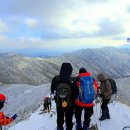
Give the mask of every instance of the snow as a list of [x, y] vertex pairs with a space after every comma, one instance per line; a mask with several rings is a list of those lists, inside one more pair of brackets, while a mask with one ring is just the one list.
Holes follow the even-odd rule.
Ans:
[[0, 92], [6, 95], [7, 99], [6, 102], [7, 102], [2, 110], [6, 115], [10, 117], [16, 113], [19, 115], [17, 119], [17, 123], [18, 122], [22, 120], [25, 119], [31, 115], [29, 114], [37, 110], [41, 104], [44, 96], [45, 96], [49, 93], [50, 89], [50, 84], [45, 84], [37, 86], [28, 85], [24, 84], [8, 84], [10, 85], [5, 85], [0, 87]]
[[[130, 126], [130, 108], [127, 106], [116, 101], [112, 102], [114, 103], [109, 103], [109, 107], [111, 118], [110, 120], [108, 119], [104, 121], [100, 122], [98, 119], [100, 116], [100, 106], [99, 102], [98, 104], [94, 106], [94, 113], [91, 119], [91, 125], [93, 124], [97, 124], [99, 129], [100, 130], [121, 130], [126, 126]], [[14, 125], [14, 126], [9, 128], [9, 130], [56, 130], [56, 114], [55, 103], [53, 100], [52, 105], [52, 109], [50, 113], [46, 113], [39, 115], [40, 111], [41, 113], [42, 106], [33, 113], [31, 115], [29, 118], [19, 123]], [[130, 130], [130, 128], [128, 128], [124, 130]], [[75, 130], [75, 126], [74, 125], [73, 130]], [[75, 123], [75, 118], [73, 118], [73, 119]], [[51, 116], [52, 114], [52, 118]]]

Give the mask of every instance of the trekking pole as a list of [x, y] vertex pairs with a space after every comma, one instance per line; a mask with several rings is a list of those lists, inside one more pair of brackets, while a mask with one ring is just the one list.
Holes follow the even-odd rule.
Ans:
[[[100, 118], [102, 113], [101, 112], [101, 106], [102, 98], [100, 101]], [[100, 129], [101, 127], [101, 119], [100, 121]]]

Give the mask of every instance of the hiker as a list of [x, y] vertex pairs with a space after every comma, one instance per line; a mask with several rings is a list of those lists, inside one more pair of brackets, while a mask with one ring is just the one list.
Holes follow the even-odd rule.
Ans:
[[[11, 117], [7, 117], [4, 113], [0, 111], [0, 129], [2, 130], [2, 126], [5, 126], [9, 124], [17, 118], [17, 115], [16, 114], [10, 118]], [[0, 110], [3, 108], [5, 103], [6, 97], [4, 94], [0, 94]]]
[[111, 98], [112, 91], [110, 82], [108, 81], [110, 80], [106, 80], [105, 76], [101, 73], [99, 73], [97, 77], [97, 78], [100, 82], [100, 88], [99, 86], [100, 90], [100, 94], [99, 94], [102, 99], [101, 110], [102, 108], [102, 114], [100, 118], [98, 119], [101, 121], [105, 120], [106, 119], [110, 119], [109, 108], [108, 109], [108, 104]]
[[51, 98], [47, 97], [44, 98], [43, 111], [47, 110], [49, 112], [51, 109]]
[[76, 83], [72, 77], [71, 76], [73, 69], [70, 63], [63, 63], [60, 70], [60, 74], [56, 76], [52, 79], [51, 88], [51, 93], [54, 94], [56, 90], [56, 93], [55, 98], [57, 113], [57, 130], [63, 130], [64, 118], [65, 115], [66, 130], [72, 130], [73, 124], [72, 120], [74, 108], [74, 104], [78, 90], [76, 87], [75, 83]]
[[[77, 84], [78, 89], [79, 87], [79, 92], [75, 102], [76, 106], [75, 112], [76, 122], [76, 130], [88, 130], [90, 123], [91, 119], [90, 119], [93, 113], [93, 104], [94, 106], [93, 102], [94, 98], [97, 93], [98, 84], [97, 83], [95, 79], [91, 76], [90, 72], [86, 72], [88, 71], [84, 68], [80, 68], [79, 72], [79, 76], [76, 78]], [[84, 119], [83, 125], [82, 127], [81, 115], [82, 117], [82, 112], [84, 109]]]

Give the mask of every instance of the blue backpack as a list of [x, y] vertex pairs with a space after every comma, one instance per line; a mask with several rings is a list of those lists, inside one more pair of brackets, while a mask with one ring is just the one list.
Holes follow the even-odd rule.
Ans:
[[78, 98], [80, 102], [87, 104], [92, 103], [94, 99], [94, 93], [93, 82], [93, 78], [90, 76], [84, 76], [80, 78], [80, 82], [79, 93]]

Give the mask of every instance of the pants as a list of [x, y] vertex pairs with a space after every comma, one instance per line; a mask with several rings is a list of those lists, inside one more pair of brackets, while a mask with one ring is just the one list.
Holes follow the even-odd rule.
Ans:
[[63, 126], [64, 122], [64, 115], [65, 117], [66, 127], [71, 130], [73, 126], [72, 118], [73, 116], [73, 109], [74, 111], [73, 107], [67, 108], [68, 109], [57, 107], [57, 126]]
[[84, 110], [84, 126], [85, 124], [88, 128], [91, 120], [92, 119], [90, 119], [93, 113], [93, 106], [91, 107], [81, 107], [76, 105], [75, 114], [76, 119], [76, 123], [81, 123], [82, 110]]
[[102, 117], [110, 117], [109, 112], [108, 104], [110, 100], [111, 99], [103, 99], [101, 107], [102, 111]]
[[49, 112], [51, 109], [51, 102], [49, 103], [44, 103], [44, 110], [46, 110], [46, 108]]

